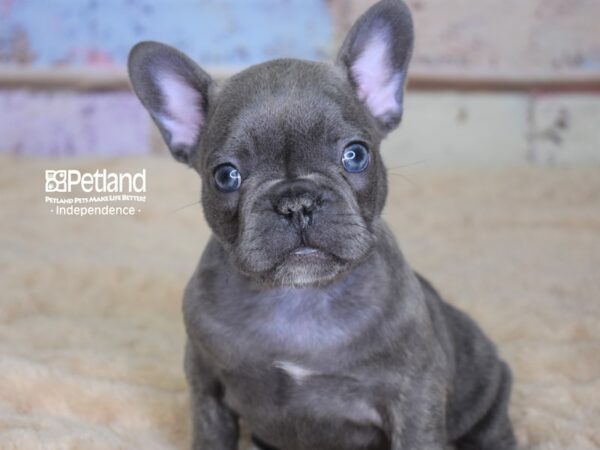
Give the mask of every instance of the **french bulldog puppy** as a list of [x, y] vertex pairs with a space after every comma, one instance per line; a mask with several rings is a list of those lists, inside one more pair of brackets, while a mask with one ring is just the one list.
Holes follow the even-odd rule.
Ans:
[[201, 175], [203, 209], [213, 235], [185, 292], [183, 310], [188, 339], [184, 364], [192, 399], [194, 450], [233, 450], [238, 448], [238, 422], [242, 419], [252, 432], [255, 448], [290, 450], [509, 450], [517, 447], [507, 412], [511, 382], [508, 366], [498, 358], [495, 347], [466, 315], [443, 301], [430, 284], [411, 269], [380, 216], [386, 200], [386, 173], [378, 146], [387, 133], [399, 125], [403, 112], [404, 88], [413, 45], [413, 27], [409, 9], [399, 0], [382, 0], [366, 12], [351, 29], [334, 64], [288, 59], [275, 60], [248, 68], [219, 86], [189, 58], [169, 46], [153, 42], [141, 42], [130, 51], [129, 70], [133, 88], [155, 121], [175, 159], [191, 166]]

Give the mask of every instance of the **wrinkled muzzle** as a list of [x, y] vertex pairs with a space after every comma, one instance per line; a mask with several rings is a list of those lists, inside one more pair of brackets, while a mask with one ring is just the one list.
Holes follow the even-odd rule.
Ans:
[[352, 194], [347, 194], [324, 177], [313, 176], [287, 180], [269, 181], [244, 193], [241, 200], [239, 235], [235, 249], [236, 261], [243, 272], [276, 284], [291, 285], [310, 284], [330, 280], [362, 259], [371, 247], [373, 239], [369, 226], [363, 218]]

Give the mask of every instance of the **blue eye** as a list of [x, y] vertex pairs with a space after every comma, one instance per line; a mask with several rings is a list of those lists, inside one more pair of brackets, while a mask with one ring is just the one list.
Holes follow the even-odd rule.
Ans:
[[346, 171], [353, 173], [363, 172], [367, 167], [369, 163], [369, 153], [366, 147], [360, 143], [350, 143], [344, 150], [342, 157], [342, 163]]
[[222, 164], [215, 169], [214, 176], [215, 182], [217, 189], [223, 192], [228, 193], [236, 191], [240, 187], [242, 180], [241, 175], [235, 166], [228, 164]]

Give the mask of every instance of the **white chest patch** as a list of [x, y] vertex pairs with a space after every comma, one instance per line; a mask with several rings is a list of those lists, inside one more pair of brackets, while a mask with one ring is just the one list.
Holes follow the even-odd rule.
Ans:
[[312, 370], [294, 363], [286, 361], [274, 361], [273, 366], [281, 370], [287, 374], [295, 381], [298, 383], [302, 383], [305, 379], [318, 373]]

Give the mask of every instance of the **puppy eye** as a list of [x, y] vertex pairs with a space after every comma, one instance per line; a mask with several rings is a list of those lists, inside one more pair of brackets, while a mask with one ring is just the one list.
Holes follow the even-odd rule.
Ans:
[[230, 164], [222, 164], [216, 168], [214, 172], [214, 176], [215, 182], [217, 189], [223, 192], [228, 193], [236, 191], [240, 187], [242, 180], [241, 175], [236, 167]]
[[346, 171], [353, 173], [363, 172], [367, 167], [369, 163], [369, 153], [365, 145], [358, 143], [350, 143], [344, 150], [342, 157], [342, 164]]

